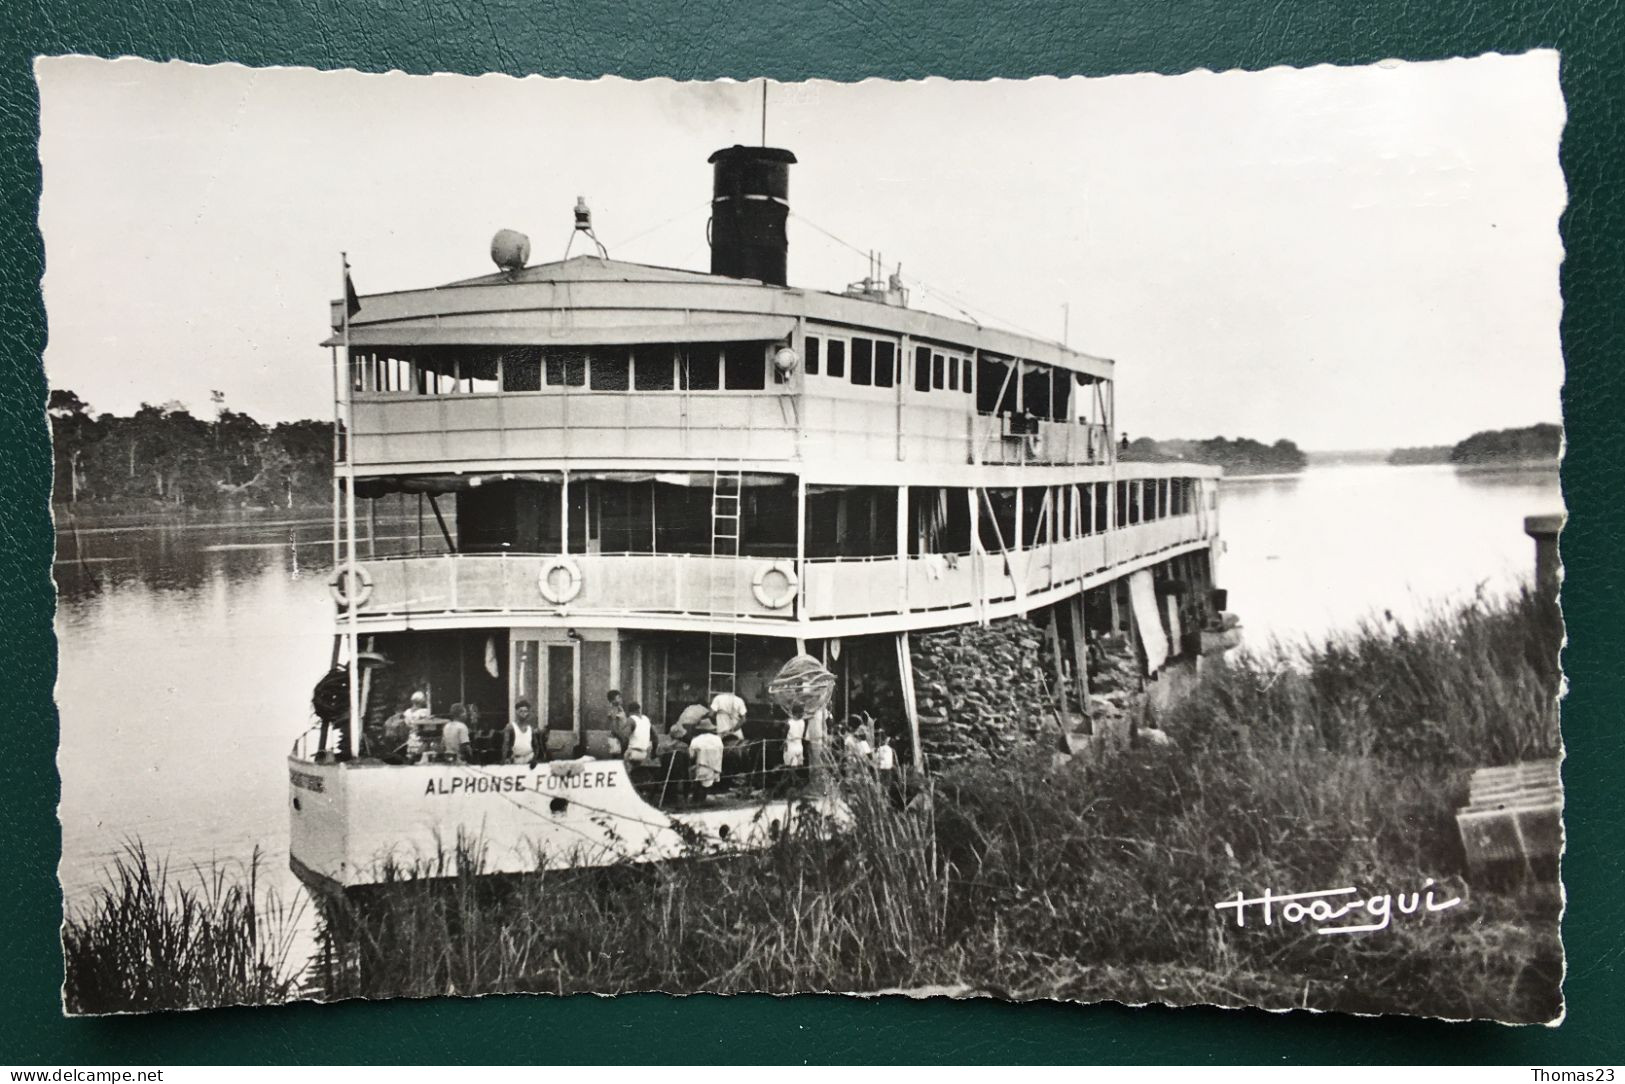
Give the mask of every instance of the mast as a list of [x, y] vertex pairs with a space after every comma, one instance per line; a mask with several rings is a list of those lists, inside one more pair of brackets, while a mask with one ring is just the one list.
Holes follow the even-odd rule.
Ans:
[[345, 482], [344, 497], [346, 548], [346, 568], [341, 578], [346, 602], [349, 717], [348, 749], [352, 758], [359, 754], [361, 732], [358, 645], [358, 615], [359, 579], [357, 575], [356, 515], [355, 511], [356, 487], [353, 414], [355, 377], [350, 347], [350, 299], [353, 295], [346, 253], [341, 252], [343, 312], [341, 334], [344, 443]]

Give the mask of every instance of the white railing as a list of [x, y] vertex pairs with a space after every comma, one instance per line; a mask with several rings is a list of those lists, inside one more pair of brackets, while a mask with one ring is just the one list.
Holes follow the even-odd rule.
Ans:
[[[757, 557], [726, 558], [697, 555], [585, 554], [561, 558], [535, 555], [469, 554], [381, 559], [363, 562], [372, 587], [360, 614], [370, 616], [459, 612], [596, 614], [662, 614], [755, 619], [773, 622], [957, 609], [1044, 592], [1184, 544], [1204, 541], [1204, 531], [1195, 513], [1117, 529], [1106, 533], [1012, 552], [909, 557], [808, 559], [801, 566], [797, 591], [787, 595], [785, 578], [769, 575], [762, 594], [783, 605], [770, 607], [758, 594], [758, 576], [787, 562]], [[563, 561], [579, 578], [579, 589], [559, 564]]]
[[[656, 613], [737, 616], [781, 620], [794, 616], [794, 604], [773, 608], [756, 598], [755, 581], [758, 573], [775, 562], [767, 558], [716, 558], [700, 555], [573, 555], [563, 558], [536, 555], [452, 554], [443, 556], [382, 559], [363, 562], [373, 587], [360, 612], [368, 615], [457, 612], [537, 612], [567, 609], [569, 613], [596, 614]], [[561, 563], [580, 578], [576, 589]]]
[[901, 406], [890, 396], [795, 395], [775, 388], [750, 392], [531, 392], [421, 396], [398, 394], [360, 394], [355, 401], [355, 453], [359, 466], [529, 459], [722, 459], [755, 461], [796, 460], [872, 462], [879, 458], [929, 463], [1104, 464], [1109, 461], [1109, 437], [1103, 425], [1038, 420], [1031, 436], [1002, 437], [1003, 418], [973, 413], [968, 397], [952, 396], [952, 406], [906, 400]]

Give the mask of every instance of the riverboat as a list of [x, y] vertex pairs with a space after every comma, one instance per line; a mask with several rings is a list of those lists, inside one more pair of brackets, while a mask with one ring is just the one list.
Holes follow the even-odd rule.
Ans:
[[[928, 770], [933, 752], [911, 656], [919, 637], [1016, 621], [1039, 632], [1064, 725], [1086, 732], [1091, 642], [1129, 643], [1145, 675], [1201, 653], [1205, 630], [1219, 630], [1217, 469], [1188, 463], [1129, 463], [1118, 460], [1112, 361], [1061, 344], [912, 308], [904, 282], [880, 272], [837, 292], [788, 285], [789, 150], [737, 145], [714, 153], [709, 273], [615, 261], [597, 244], [586, 202], [577, 202], [575, 232], [586, 253], [531, 265], [525, 238], [505, 230], [492, 242], [496, 273], [423, 289], [358, 297], [349, 286], [332, 307], [335, 390], [335, 664], [344, 666], [350, 693], [342, 751], [321, 748], [314, 725], [290, 754], [291, 865], [309, 885], [340, 891], [447, 864], [448, 856], [476, 846], [481, 870], [497, 873], [651, 860], [763, 843], [803, 816], [838, 816], [832, 797], [782, 768], [784, 723], [766, 688], [789, 658], [810, 654], [835, 676], [829, 741], [848, 717], [872, 719], [904, 772]], [[613, 688], [650, 718], [662, 749], [683, 709], [731, 692], [748, 706], [720, 784], [701, 799], [670, 755], [632, 766], [618, 756], [606, 699]], [[464, 761], [386, 755], [380, 733], [417, 692], [433, 721], [461, 705], [473, 751]], [[500, 735], [522, 700], [539, 716], [540, 762], [501, 764]]]

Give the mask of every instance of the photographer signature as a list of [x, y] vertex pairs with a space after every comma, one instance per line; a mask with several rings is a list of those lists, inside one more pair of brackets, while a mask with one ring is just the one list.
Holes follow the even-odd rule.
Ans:
[[[1263, 926], [1271, 926], [1278, 912], [1282, 924], [1298, 924], [1307, 921], [1320, 926], [1314, 932], [1329, 935], [1380, 931], [1389, 926], [1395, 912], [1404, 915], [1445, 911], [1463, 903], [1459, 897], [1436, 902], [1432, 887], [1436, 882], [1430, 877], [1420, 890], [1408, 893], [1388, 893], [1361, 898], [1360, 890], [1353, 887], [1275, 895], [1269, 888], [1259, 897], [1250, 898], [1240, 890], [1234, 899], [1214, 904], [1216, 910], [1235, 909], [1235, 926], [1246, 927], [1249, 908], [1260, 907]], [[1352, 924], [1327, 926], [1323, 923], [1347, 920]]]

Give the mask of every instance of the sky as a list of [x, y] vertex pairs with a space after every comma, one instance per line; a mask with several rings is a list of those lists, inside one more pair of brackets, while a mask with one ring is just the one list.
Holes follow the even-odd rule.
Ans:
[[[916, 306], [1026, 332], [1117, 360], [1118, 425], [1133, 436], [1290, 438], [1312, 451], [1453, 443], [1475, 431], [1560, 419], [1559, 219], [1566, 197], [1557, 151], [1565, 114], [1553, 51], [1414, 64], [1066, 79], [769, 84], [766, 141], [791, 149], [790, 283], [834, 291], [863, 276], [871, 249], [912, 283]], [[39, 61], [48, 380], [113, 413], [178, 400], [204, 415], [217, 388], [229, 406], [268, 421], [332, 416], [327, 302], [339, 294], [342, 249], [362, 294], [435, 285], [489, 272], [489, 238], [499, 227], [525, 231], [536, 263], [563, 255], [579, 194], [613, 259], [705, 270], [711, 150], [762, 139], [762, 84], [404, 75], [50, 57]]]

